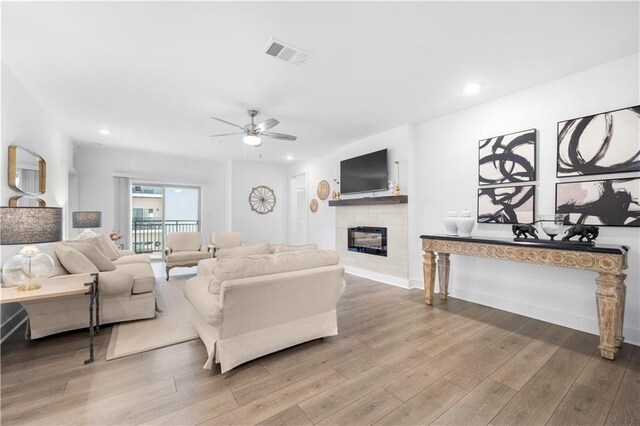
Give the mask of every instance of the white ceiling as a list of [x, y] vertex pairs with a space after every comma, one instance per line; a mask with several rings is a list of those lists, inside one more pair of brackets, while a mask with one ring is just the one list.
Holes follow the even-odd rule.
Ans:
[[[260, 109], [259, 120], [274, 116], [282, 123], [272, 131], [298, 135], [298, 142], [266, 140], [262, 149], [248, 148], [247, 158], [284, 163], [286, 154], [300, 160], [326, 153], [336, 146], [410, 122], [421, 122], [639, 51], [639, 2], [544, 2], [327, 3], [215, 3], [120, 2], [2, 3], [2, 60], [54, 117], [65, 132], [78, 143], [98, 143], [218, 159], [242, 158], [241, 137], [211, 138], [207, 135], [235, 130], [208, 117], [214, 115], [236, 123], [247, 123], [246, 109]], [[313, 53], [311, 60], [298, 67], [261, 54], [271, 36]], [[478, 95], [466, 96], [461, 91], [468, 82], [479, 82], [484, 87]], [[113, 131], [109, 137], [97, 134], [100, 127]]]

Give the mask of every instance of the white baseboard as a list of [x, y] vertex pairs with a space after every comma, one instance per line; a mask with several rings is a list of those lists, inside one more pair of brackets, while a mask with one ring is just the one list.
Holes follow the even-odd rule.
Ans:
[[[528, 317], [597, 335], [599, 333], [597, 318], [589, 318], [580, 316], [565, 312], [549, 309], [542, 306], [532, 305], [523, 302], [506, 299], [496, 296], [465, 289], [449, 287], [449, 295], [452, 297], [510, 312], [522, 315]], [[626, 342], [631, 344], [640, 345], [640, 329], [633, 328], [626, 324], [623, 330], [623, 334]], [[415, 287], [423, 287], [423, 282], [420, 280], [411, 280], [411, 284]]]
[[424, 285], [422, 280], [416, 279], [410, 279], [409, 282], [409, 288], [415, 288], [424, 289]]
[[407, 279], [393, 276], [375, 272], [355, 267], [349, 266], [345, 266], [345, 272], [350, 274], [369, 279], [391, 285], [407, 289], [411, 288], [409, 280]]

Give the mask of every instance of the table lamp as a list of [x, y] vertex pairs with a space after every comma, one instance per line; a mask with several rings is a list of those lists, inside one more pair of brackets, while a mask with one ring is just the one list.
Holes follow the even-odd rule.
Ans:
[[91, 228], [101, 228], [101, 211], [77, 211], [72, 213], [72, 228], [84, 228], [84, 231], [78, 235], [78, 239], [85, 239], [95, 237], [96, 233], [91, 230]]
[[18, 286], [18, 291], [34, 290], [42, 287], [35, 281], [39, 279], [48, 277], [51, 273], [54, 265], [51, 257], [32, 244], [54, 242], [62, 240], [62, 208], [44, 207], [0, 207], [0, 245], [14, 245], [21, 244], [25, 245], [18, 254], [7, 260], [3, 266], [2, 273], [4, 286], [9, 287]]

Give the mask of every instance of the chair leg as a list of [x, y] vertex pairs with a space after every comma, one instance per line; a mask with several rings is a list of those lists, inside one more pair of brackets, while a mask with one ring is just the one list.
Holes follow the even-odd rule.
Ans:
[[166, 267], [166, 281], [169, 281], [169, 272], [171, 268], [170, 267]]

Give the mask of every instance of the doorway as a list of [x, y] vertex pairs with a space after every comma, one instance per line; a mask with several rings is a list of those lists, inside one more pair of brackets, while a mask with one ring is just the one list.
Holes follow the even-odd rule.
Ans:
[[309, 239], [308, 233], [309, 229], [307, 174], [303, 173], [291, 177], [290, 188], [290, 194], [293, 194], [290, 198], [290, 211], [291, 213], [289, 231], [289, 244], [307, 244]]
[[200, 232], [200, 188], [174, 185], [164, 185], [133, 183], [131, 192], [132, 242], [132, 248], [137, 253], [148, 253], [153, 260], [162, 260], [167, 235], [174, 232]]

